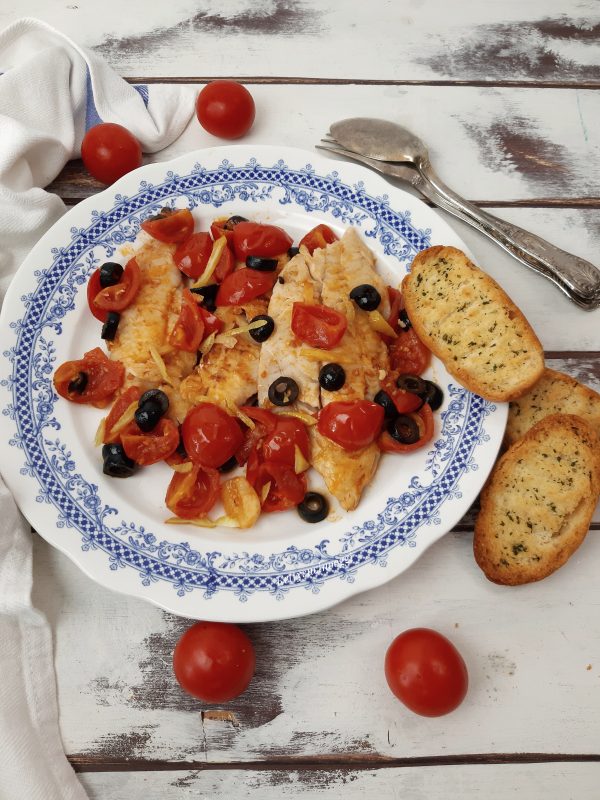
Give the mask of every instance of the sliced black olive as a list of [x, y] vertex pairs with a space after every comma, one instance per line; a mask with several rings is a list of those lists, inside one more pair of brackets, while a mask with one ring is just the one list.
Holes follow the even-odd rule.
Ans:
[[410, 374], [403, 374], [398, 377], [396, 383], [397, 387], [405, 391], [416, 395], [424, 400], [428, 390], [426, 381], [418, 376]]
[[230, 472], [239, 466], [239, 465], [235, 456], [232, 456], [217, 469], [221, 473], [226, 473]]
[[375, 310], [379, 305], [381, 301], [381, 297], [380, 294], [374, 286], [367, 284], [363, 284], [354, 288], [350, 293], [350, 297], [357, 305], [361, 309], [367, 311]]
[[424, 402], [427, 402], [433, 412], [439, 409], [443, 403], [444, 399], [444, 395], [442, 389], [436, 384], [430, 381], [425, 381], [426, 385], [426, 394], [424, 398]]
[[193, 288], [190, 291], [195, 294], [201, 295], [203, 299], [200, 305], [208, 311], [214, 311], [216, 308], [216, 298], [219, 288], [219, 284], [209, 284], [208, 286]]
[[68, 392], [82, 394], [85, 390], [87, 386], [88, 382], [88, 376], [86, 372], [80, 371], [77, 376], [77, 377], [71, 380], [68, 385]]
[[405, 331], [412, 327], [412, 324], [405, 309], [401, 309], [399, 312], [399, 320], [402, 324]]
[[254, 407], [258, 407], [258, 394], [256, 393], [252, 395], [245, 401], [244, 406]]
[[314, 523], [319, 522], [326, 518], [329, 512], [329, 504], [326, 498], [322, 495], [316, 492], [310, 492], [306, 493], [302, 502], [297, 507], [298, 513], [303, 520], [310, 523]]
[[342, 366], [336, 363], [328, 363], [321, 368], [319, 374], [319, 383], [322, 388], [328, 391], [336, 391], [342, 388], [346, 379], [346, 373]]
[[181, 430], [181, 426], [179, 426], [179, 437], [180, 435], [179, 443], [175, 451], [182, 459], [186, 460], [188, 456], [183, 442]]
[[134, 417], [136, 423], [143, 432], [148, 432], [154, 429], [160, 420], [162, 416], [160, 408], [154, 401], [148, 401], [136, 409]]
[[247, 257], [245, 262], [247, 267], [256, 271], [271, 272], [275, 271], [278, 265], [278, 259], [265, 258], [251, 255]]
[[168, 207], [163, 207], [160, 212], [147, 218], [147, 221], [155, 221], [163, 219], [173, 214], [174, 210]]
[[282, 276], [278, 276], [278, 282], [283, 285], [285, 282], [284, 278]]
[[293, 246], [288, 249], [287, 254], [288, 255], [290, 259], [294, 257], [300, 252], [299, 247], [298, 247]]
[[257, 321], [264, 321], [263, 325], [249, 331], [250, 336], [257, 342], [260, 343], [264, 342], [270, 337], [274, 330], [275, 326], [273, 318], [267, 315], [258, 315], [251, 320], [251, 324]]
[[161, 416], [165, 414], [169, 407], [169, 399], [165, 392], [159, 389], [150, 389], [142, 394], [138, 403], [138, 408], [148, 403], [153, 403], [159, 408]]
[[131, 476], [134, 473], [136, 466], [135, 462], [128, 457], [125, 453], [122, 445], [116, 443], [106, 445], [102, 448], [103, 464], [103, 473], [111, 477], [124, 478]]
[[418, 425], [414, 419], [407, 415], [400, 414], [393, 420], [388, 423], [387, 429], [392, 438], [402, 444], [412, 444], [418, 441], [420, 437], [420, 431]]
[[104, 288], [115, 285], [121, 280], [124, 271], [122, 265], [114, 262], [106, 262], [100, 266], [100, 274], [99, 278], [101, 287]]
[[106, 320], [103, 324], [101, 332], [101, 338], [108, 341], [113, 341], [116, 335], [120, 320], [120, 314], [117, 312], [109, 311]]
[[394, 420], [398, 416], [398, 412], [392, 399], [386, 391], [380, 389], [373, 398], [374, 402], [382, 406], [384, 410], [384, 420], [387, 422]]
[[270, 386], [268, 390], [268, 398], [275, 406], [286, 406], [292, 404], [297, 398], [299, 394], [299, 388], [296, 382], [291, 378], [283, 376], [274, 381]]
[[234, 227], [238, 224], [242, 222], [248, 222], [248, 219], [242, 216], [238, 215], [232, 215], [222, 226], [223, 230], [232, 231]]

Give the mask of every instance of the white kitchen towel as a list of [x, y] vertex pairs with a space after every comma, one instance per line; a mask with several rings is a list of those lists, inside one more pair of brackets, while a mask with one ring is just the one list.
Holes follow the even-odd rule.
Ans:
[[[170, 85], [130, 86], [98, 57], [80, 47], [49, 26], [34, 19], [20, 19], [0, 33], [0, 253], [0, 304], [13, 274], [36, 241], [66, 210], [61, 200], [43, 189], [56, 177], [69, 159], [79, 156], [81, 141], [87, 128], [102, 121], [118, 122], [128, 128], [139, 140], [145, 153], [159, 151], [178, 137], [193, 114], [194, 89]], [[66, 758], [60, 737], [51, 632], [45, 617], [31, 605], [32, 561], [30, 529], [17, 510], [13, 500], [0, 479], [0, 800], [83, 800], [85, 794]]]

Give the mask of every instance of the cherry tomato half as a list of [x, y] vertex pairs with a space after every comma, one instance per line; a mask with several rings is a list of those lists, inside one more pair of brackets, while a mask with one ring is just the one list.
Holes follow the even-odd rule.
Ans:
[[[387, 289], [390, 307], [390, 312], [388, 316], [387, 321], [391, 328], [396, 332], [398, 324], [400, 310], [403, 307], [402, 296], [400, 292], [389, 285]], [[394, 338], [390, 336], [382, 335], [382, 339], [389, 345], [394, 341]]]
[[433, 414], [429, 405], [425, 404], [417, 411], [409, 415], [416, 421], [420, 431], [420, 436], [417, 441], [411, 444], [404, 444], [397, 441], [390, 435], [388, 431], [383, 431], [378, 440], [378, 445], [381, 451], [389, 453], [403, 453], [412, 452], [419, 449], [429, 442], [433, 439], [434, 427]]
[[191, 213], [189, 209], [175, 209], [163, 208], [160, 213], [147, 219], [141, 223], [141, 228], [155, 239], [164, 243], [172, 243], [179, 244], [185, 241], [192, 235], [194, 228], [194, 221]]
[[216, 469], [232, 457], [243, 443], [244, 437], [239, 424], [236, 419], [228, 414], [217, 405], [210, 403], [200, 403], [189, 411], [182, 425], [182, 438], [185, 449], [191, 461], [206, 467]]
[[236, 258], [241, 261], [245, 261], [246, 257], [250, 255], [261, 257], [273, 257], [286, 253], [292, 244], [292, 239], [283, 229], [277, 226], [250, 222], [240, 222], [233, 228], [233, 241]]
[[196, 101], [196, 114], [201, 125], [210, 134], [226, 139], [235, 139], [243, 136], [251, 129], [255, 116], [255, 105], [251, 94], [244, 86], [237, 82], [230, 80], [215, 80], [207, 84], [200, 92]]
[[97, 268], [91, 275], [88, 281], [87, 288], [87, 300], [89, 308], [94, 317], [100, 321], [105, 322], [108, 316], [108, 311], [98, 308], [94, 303], [95, 298], [102, 289], [100, 282], [100, 268]]
[[198, 278], [202, 273], [207, 264], [213, 248], [213, 241], [210, 235], [205, 232], [198, 232], [192, 234], [189, 238], [177, 247], [174, 256], [175, 263], [182, 273], [192, 278]]
[[291, 328], [295, 335], [303, 342], [315, 348], [330, 349], [336, 346], [341, 340], [347, 328], [347, 320], [345, 315], [325, 305], [317, 305], [295, 302], [292, 309]]
[[246, 478], [261, 498], [263, 488], [269, 483], [269, 489], [267, 497], [260, 503], [264, 512], [275, 512], [287, 510], [296, 507], [303, 499], [308, 488], [305, 473], [297, 474], [292, 466], [271, 461], [263, 461], [257, 448], [250, 455], [247, 466]]
[[217, 469], [208, 469], [195, 464], [190, 472], [184, 473], [175, 472], [168, 487], [165, 500], [166, 505], [176, 516], [186, 519], [193, 519], [202, 517], [210, 511], [219, 497], [220, 489], [220, 478]]
[[404, 632], [394, 639], [385, 656], [385, 675], [392, 693], [412, 711], [423, 716], [434, 717], [446, 714], [457, 708], [465, 697], [468, 687], [468, 674], [464, 660], [453, 644], [445, 637], [433, 630], [425, 628], [415, 628]]
[[255, 653], [252, 643], [243, 631], [236, 625], [224, 623], [197, 622], [182, 635], [175, 648], [173, 656], [173, 667], [176, 678], [183, 690], [206, 703], [223, 703], [231, 700], [245, 691], [254, 675], [255, 665]]
[[131, 386], [116, 399], [106, 419], [103, 439], [103, 443], [113, 443], [121, 441], [121, 433], [137, 430], [137, 425], [133, 421], [121, 431], [114, 434], [112, 429], [132, 403], [138, 401], [142, 393], [140, 389], [136, 386]]
[[295, 464], [295, 446], [297, 445], [304, 456], [308, 461], [310, 449], [309, 439], [306, 427], [299, 419], [293, 417], [272, 415], [276, 417], [275, 429], [266, 435], [262, 443], [262, 450], [263, 458], [267, 461], [285, 464], [293, 468]]
[[155, 428], [148, 432], [141, 432], [136, 425], [137, 430], [129, 430], [121, 434], [121, 441], [126, 455], [141, 466], [147, 466], [168, 458], [177, 448], [179, 444], [179, 431], [177, 425], [170, 419], [163, 417], [159, 421]]
[[169, 343], [174, 347], [187, 352], [197, 352], [203, 339], [205, 332], [203, 318], [200, 312], [198, 304], [189, 289], [184, 288], [182, 294], [182, 303], [179, 316], [173, 328], [170, 332], [168, 338]]
[[142, 162], [142, 154], [140, 144], [130, 131], [120, 125], [113, 123], [101, 123], [89, 129], [82, 140], [81, 149], [81, 157], [88, 172], [99, 181], [107, 185], [111, 184], [124, 175], [140, 166]]
[[256, 298], [272, 289], [277, 276], [275, 272], [263, 272], [247, 268], [241, 268], [226, 277], [219, 288], [216, 298], [216, 306], [227, 306], [240, 305]]
[[337, 236], [326, 224], [320, 224], [315, 227], [306, 234], [300, 241], [299, 246], [305, 246], [311, 255], [313, 254], [314, 250], [325, 247], [329, 244], [339, 240]]
[[256, 407], [244, 406], [240, 409], [254, 421], [255, 425], [254, 429], [248, 428], [245, 432], [244, 442], [236, 452], [236, 459], [239, 465], [244, 465], [266, 435], [273, 433], [276, 427], [278, 417], [269, 410]]
[[121, 362], [110, 360], [100, 348], [96, 348], [84, 355], [83, 359], [65, 362], [56, 371], [53, 378], [54, 387], [59, 395], [73, 402], [81, 404], [92, 404], [101, 407], [113, 396], [123, 383], [125, 371]]
[[397, 336], [389, 346], [389, 352], [391, 368], [401, 374], [408, 374], [421, 375], [429, 365], [431, 360], [431, 354], [425, 345], [421, 342], [412, 328], [403, 331], [399, 331]]
[[200, 307], [196, 303], [198, 312], [204, 325], [204, 338], [208, 337], [213, 332], [220, 333], [223, 329], [224, 325], [223, 321], [218, 318], [211, 312], [201, 306]]
[[319, 412], [317, 427], [320, 433], [335, 442], [347, 451], [353, 451], [364, 448], [373, 442], [379, 436], [384, 417], [384, 410], [382, 406], [366, 400], [331, 402]]
[[125, 268], [121, 279], [118, 283], [100, 290], [93, 299], [91, 307], [93, 313], [95, 308], [105, 312], [112, 311], [121, 312], [127, 308], [134, 300], [141, 286], [141, 273], [139, 267], [135, 258], [131, 258], [128, 262]]

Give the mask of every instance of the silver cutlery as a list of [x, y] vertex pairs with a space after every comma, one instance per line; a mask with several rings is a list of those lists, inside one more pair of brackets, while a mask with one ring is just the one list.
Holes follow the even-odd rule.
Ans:
[[600, 271], [593, 264], [553, 245], [539, 236], [498, 218], [461, 197], [442, 182], [431, 166], [427, 149], [423, 142], [403, 127], [390, 121], [368, 118], [352, 118], [333, 124], [328, 135], [317, 148], [357, 161], [385, 175], [409, 183], [412, 188], [439, 207], [471, 225], [497, 243], [524, 264], [553, 282], [577, 305], [588, 311], [600, 306]]

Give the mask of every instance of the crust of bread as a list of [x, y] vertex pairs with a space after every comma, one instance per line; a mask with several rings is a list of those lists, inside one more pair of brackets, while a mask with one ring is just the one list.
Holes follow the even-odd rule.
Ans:
[[403, 281], [402, 290], [407, 313], [419, 338], [444, 364], [447, 370], [465, 387], [489, 400], [508, 401], [522, 396], [539, 380], [544, 369], [543, 349], [536, 335], [523, 314], [495, 281], [471, 262], [463, 252], [453, 247], [435, 246], [419, 253], [413, 261], [410, 272]]
[[600, 437], [600, 394], [567, 375], [546, 367], [540, 379], [526, 394], [510, 403], [505, 439], [505, 445], [510, 446], [538, 422], [545, 417], [556, 413], [573, 414], [586, 420]]
[[596, 433], [586, 421], [574, 415], [556, 414], [542, 419], [504, 453], [495, 466], [481, 495], [481, 508], [475, 524], [474, 547], [475, 560], [489, 580], [499, 584], [516, 585], [541, 580], [562, 566], [581, 544], [587, 533], [600, 493], [600, 442]]

